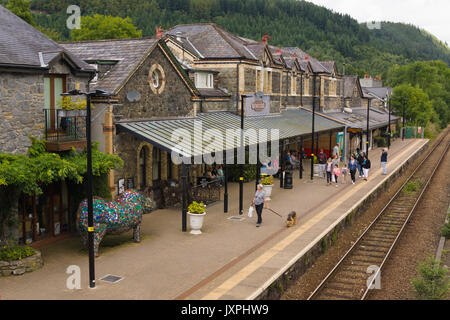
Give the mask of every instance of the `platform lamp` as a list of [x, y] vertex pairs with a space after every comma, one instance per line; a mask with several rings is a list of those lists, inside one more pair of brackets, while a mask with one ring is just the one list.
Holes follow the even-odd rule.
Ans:
[[88, 236], [89, 258], [89, 288], [95, 288], [95, 268], [94, 245], [94, 234], [93, 211], [93, 199], [92, 176], [92, 150], [91, 127], [91, 97], [110, 97], [114, 94], [103, 90], [98, 89], [92, 91], [84, 92], [80, 90], [72, 90], [66, 93], [60, 94], [63, 96], [74, 96], [85, 95], [87, 102], [86, 130], [87, 146], [87, 171], [88, 215]]

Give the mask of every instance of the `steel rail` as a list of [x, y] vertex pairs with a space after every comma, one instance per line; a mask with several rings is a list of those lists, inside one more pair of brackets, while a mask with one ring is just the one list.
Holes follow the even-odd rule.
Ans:
[[[433, 153], [441, 144], [448, 135], [448, 130], [433, 147], [431, 151], [428, 154], [420, 163], [409, 176], [407, 179], [383, 208], [377, 216], [356, 241], [346, 253], [310, 295], [306, 300], [311, 300], [315, 298], [321, 291], [324, 287], [327, 282], [335, 275], [338, 269], [343, 263], [346, 259], [359, 245], [361, 241], [372, 228], [380, 219], [383, 215], [387, 208], [396, 200], [398, 196], [405, 186], [413, 177], [416, 173], [429, 158]], [[408, 220], [404, 224], [405, 226], [408, 221], [411, 214], [414, 210], [418, 201], [416, 203], [408, 216]], [[440, 160], [439, 165], [448, 149], [448, 145]], [[394, 245], [401, 234], [399, 233], [394, 241]], [[376, 275], [372, 278], [374, 279], [371, 283], [376, 279]], [[403, 226], [399, 232], [403, 231], [404, 226]], [[389, 249], [388, 254], [390, 253], [392, 248]], [[422, 195], [425, 189], [425, 187], [422, 191]], [[365, 291], [364, 298], [366, 295]], [[378, 269], [377, 273], [380, 271]], [[434, 175], [435, 169], [433, 173]]]

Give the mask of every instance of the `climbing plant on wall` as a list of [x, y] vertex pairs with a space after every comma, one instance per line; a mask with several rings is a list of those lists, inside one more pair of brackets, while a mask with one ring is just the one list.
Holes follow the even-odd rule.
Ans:
[[[27, 195], [42, 194], [42, 186], [58, 181], [67, 180], [77, 184], [82, 184], [87, 171], [86, 156], [86, 151], [78, 152], [74, 150], [59, 154], [47, 152], [45, 148], [45, 142], [41, 140], [31, 137], [32, 143], [27, 154], [12, 154], [0, 153], [0, 239], [4, 240], [6, 227], [14, 227], [17, 223], [17, 211], [18, 199], [22, 193]], [[123, 161], [118, 156], [106, 154], [99, 151], [96, 143], [94, 143], [92, 152], [93, 176], [101, 176], [107, 174], [110, 170], [123, 165]]]

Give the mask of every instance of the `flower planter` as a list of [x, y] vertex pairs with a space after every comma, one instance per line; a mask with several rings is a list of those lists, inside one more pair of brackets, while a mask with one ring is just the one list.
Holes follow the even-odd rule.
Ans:
[[86, 117], [87, 113], [86, 110], [71, 110], [59, 109], [58, 112], [58, 117]]
[[269, 201], [272, 199], [270, 198], [273, 186], [273, 184], [271, 185], [263, 185], [263, 190], [265, 194], [267, 202], [268, 201]]
[[203, 224], [204, 216], [206, 215], [206, 211], [202, 214], [196, 214], [188, 212], [188, 213], [190, 217], [190, 223], [191, 231], [190, 233], [195, 235], [202, 234], [201, 229]]
[[42, 267], [43, 265], [43, 261], [41, 256], [41, 252], [36, 250], [35, 254], [29, 257], [20, 260], [6, 261], [0, 261], [0, 277], [13, 276], [21, 275], [28, 272], [32, 272]]

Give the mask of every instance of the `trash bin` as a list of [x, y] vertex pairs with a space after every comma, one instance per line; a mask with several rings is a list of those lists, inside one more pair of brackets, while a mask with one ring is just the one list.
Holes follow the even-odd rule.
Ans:
[[292, 172], [285, 171], [284, 182], [284, 189], [292, 189], [293, 187], [293, 177]]

